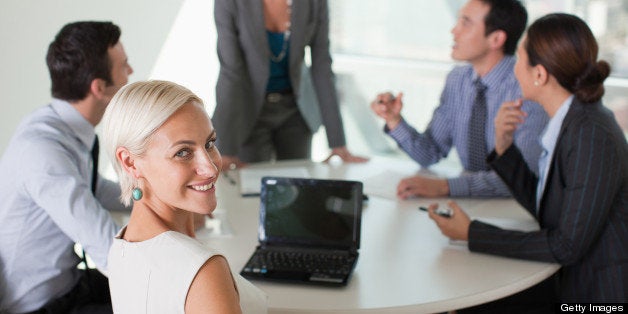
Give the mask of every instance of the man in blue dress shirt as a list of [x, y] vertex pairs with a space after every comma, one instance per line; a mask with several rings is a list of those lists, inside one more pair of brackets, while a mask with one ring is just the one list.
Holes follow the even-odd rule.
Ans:
[[[427, 167], [446, 157], [452, 148], [456, 149], [465, 170], [459, 177], [446, 179], [430, 178], [418, 175], [404, 179], [398, 184], [397, 195], [403, 199], [415, 196], [440, 197], [444, 196], [461, 197], [481, 197], [510, 196], [508, 189], [494, 172], [490, 170], [484, 159], [494, 146], [494, 119], [499, 108], [506, 101], [513, 101], [521, 97], [520, 88], [513, 71], [515, 60], [513, 56], [518, 41], [526, 26], [527, 12], [518, 0], [470, 0], [460, 10], [457, 22], [451, 32], [453, 36], [452, 59], [467, 63], [456, 67], [448, 74], [439, 105], [435, 110], [431, 121], [424, 133], [419, 133], [404, 120], [400, 113], [402, 106], [402, 93], [394, 97], [389, 93], [379, 94], [371, 105], [372, 110], [386, 121], [385, 132], [394, 139], [403, 150], [423, 167]], [[537, 140], [548, 119], [542, 108], [536, 104], [525, 102], [523, 108], [529, 114], [524, 124], [515, 135], [515, 142], [522, 150], [526, 161], [535, 171], [541, 148]], [[479, 124], [471, 125], [474, 104], [478, 99], [478, 82], [482, 86], [484, 113]], [[474, 143], [471, 138], [473, 131], [481, 131], [480, 139]]]
[[0, 313], [94, 313], [111, 312], [107, 279], [96, 270], [85, 271], [77, 268], [82, 259], [74, 253], [74, 244], [79, 242], [95, 263], [98, 269], [106, 274], [107, 253], [118, 228], [107, 210], [125, 210], [119, 199], [120, 191], [118, 184], [97, 176], [92, 183], [93, 171], [92, 149], [98, 145], [94, 128], [100, 121], [108, 104], [116, 92], [126, 84], [132, 71], [119, 38], [121, 33], [119, 27], [109, 22], [76, 22], [64, 26], [50, 45], [46, 58], [52, 82], [52, 100], [50, 104], [33, 112], [21, 122], [0, 161], [0, 255]]

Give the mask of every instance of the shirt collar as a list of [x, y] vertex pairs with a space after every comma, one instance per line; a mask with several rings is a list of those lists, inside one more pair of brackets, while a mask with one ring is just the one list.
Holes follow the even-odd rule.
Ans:
[[[513, 56], [508, 55], [503, 57], [501, 61], [490, 70], [485, 76], [480, 78], [483, 84], [489, 89], [494, 89], [505, 81], [510, 72], [511, 74], [516, 60]], [[475, 70], [473, 72], [473, 80], [477, 79], [479, 76]]]
[[59, 116], [62, 121], [70, 128], [75, 135], [84, 145], [90, 149], [92, 148], [96, 136], [94, 127], [68, 102], [60, 99], [53, 99], [51, 103], [51, 107]]
[[574, 95], [570, 95], [561, 105], [554, 116], [550, 119], [541, 138], [541, 143], [544, 149], [548, 151], [554, 148], [563, 122], [568, 112], [574, 97]]

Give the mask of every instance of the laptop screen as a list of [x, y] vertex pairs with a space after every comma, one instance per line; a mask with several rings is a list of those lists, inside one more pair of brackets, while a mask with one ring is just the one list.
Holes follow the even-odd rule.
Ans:
[[357, 249], [359, 245], [361, 212], [362, 204], [362, 183], [353, 181], [308, 179], [300, 178], [262, 177], [260, 220], [259, 234], [260, 242], [269, 245], [277, 244], [284, 245], [295, 245], [313, 247], [322, 247], [338, 249]]

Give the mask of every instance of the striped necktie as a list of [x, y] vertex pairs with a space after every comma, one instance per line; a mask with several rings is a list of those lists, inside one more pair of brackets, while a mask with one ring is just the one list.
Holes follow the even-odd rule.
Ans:
[[478, 77], [474, 82], [476, 89], [476, 97], [475, 97], [469, 122], [468, 151], [468, 171], [481, 171], [488, 170], [488, 166], [485, 160], [487, 154], [486, 135], [487, 105], [486, 97], [485, 93], [487, 88]]

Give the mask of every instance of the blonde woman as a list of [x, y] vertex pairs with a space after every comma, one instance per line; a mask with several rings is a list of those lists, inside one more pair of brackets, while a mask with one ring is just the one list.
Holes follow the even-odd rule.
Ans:
[[200, 99], [186, 88], [170, 82], [160, 81], [145, 81], [131, 84], [120, 90], [112, 100], [103, 118], [105, 144], [120, 180], [123, 203], [133, 202], [133, 210], [127, 226], [122, 229], [116, 237], [109, 254], [109, 277], [113, 308], [116, 313], [253, 313], [266, 311], [266, 298], [263, 293], [238, 275], [232, 275], [226, 258], [194, 239], [194, 216], [210, 214], [216, 207], [215, 184], [220, 174], [221, 156], [215, 145], [216, 133]]

